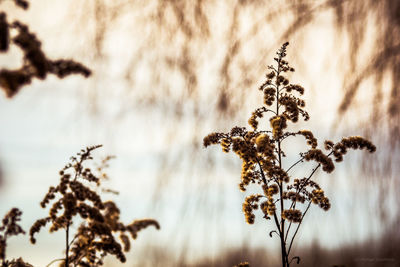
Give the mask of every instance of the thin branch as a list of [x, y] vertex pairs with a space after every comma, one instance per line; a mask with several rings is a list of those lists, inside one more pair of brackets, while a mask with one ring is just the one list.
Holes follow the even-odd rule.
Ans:
[[291, 227], [292, 223], [291, 220], [288, 227], [284, 238], [286, 239], [284, 239], [286, 243], [287, 239], [289, 232], [289, 231]]
[[287, 138], [291, 136], [296, 136], [297, 135], [296, 131], [295, 133], [286, 132], [288, 133], [285, 133], [281, 138], [280, 136], [280, 140], [281, 142]]
[[269, 112], [267, 111], [274, 113], [276, 115], [277, 115], [276, 112], [270, 109], [265, 109], [266, 112]]
[[270, 84], [267, 86], [270, 86], [275, 87], [278, 91], [278, 87], [274, 84]]
[[301, 157], [301, 158], [289, 167], [286, 171], [287, 172], [288, 172], [295, 166], [299, 163], [303, 161], [304, 160], [304, 156]]
[[[287, 230], [285, 238], [285, 243], [286, 241], [289, 233], [290, 227], [291, 229], [292, 222], [290, 222]], [[296, 203], [298, 203], [294, 200], [293, 200], [289, 209], [293, 209], [292, 208], [294, 209], [296, 207]]]
[[256, 160], [259, 167], [262, 178], [263, 183], [267, 186], [267, 184], [268, 186], [267, 181], [265, 177], [264, 171], [263, 171], [260, 163], [257, 157], [256, 156]]
[[[309, 181], [316, 171], [321, 165], [321, 163], [319, 163], [313, 170], [309, 176], [298, 190], [297, 193], [301, 192], [302, 189], [306, 186], [308, 181]], [[329, 157], [333, 152], [334, 151], [330, 152], [327, 156]]]
[[289, 264], [294, 260], [296, 259], [298, 265], [300, 262], [300, 257], [298, 256], [296, 256], [292, 258]]
[[282, 87], [280, 90], [279, 88], [279, 92], [280, 92], [288, 87], [286, 86]]
[[78, 235], [77, 233], [69, 243], [69, 246], [71, 246], [75, 240], [78, 236]]
[[271, 231], [270, 231], [269, 235], [272, 239], [272, 233], [274, 233], [280, 237], [279, 233], [275, 230]]
[[281, 229], [279, 221], [277, 217], [276, 212], [274, 212], [274, 218], [277, 228], [279, 232], [280, 237], [281, 235], [281, 230], [280, 227]]
[[[74, 263], [74, 267], [76, 267], [79, 263], [82, 258], [86, 256], [86, 253], [81, 254], [78, 258], [77, 256], [73, 261]], [[90, 243], [86, 245], [86, 247], [90, 247], [92, 243], [92, 241], [90, 241]], [[81, 252], [83, 250], [82, 248]]]
[[58, 261], [62, 261], [66, 260], [63, 258], [59, 258], [61, 259], [56, 259], [50, 262], [50, 263], [45, 266], [48, 267], [52, 264]]
[[66, 251], [65, 262], [65, 266], [68, 267], [69, 265], [69, 229], [70, 225], [71, 224], [67, 223], [66, 234]]
[[268, 66], [269, 69], [271, 69], [277, 73], [278, 73], [278, 72], [273, 65]]
[[259, 133], [272, 133], [272, 131], [266, 130], [263, 130], [259, 131]]
[[300, 221], [293, 236], [289, 246], [288, 253], [287, 253], [289, 256], [291, 249], [292, 245], [295, 237], [304, 218], [304, 217], [309, 209], [312, 202], [313, 201], [309, 201], [309, 203], [305, 211], [302, 216]]

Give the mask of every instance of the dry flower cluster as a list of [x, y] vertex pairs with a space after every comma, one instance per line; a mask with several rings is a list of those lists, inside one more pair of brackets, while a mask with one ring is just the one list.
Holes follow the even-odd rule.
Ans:
[[[97, 173], [93, 173], [91, 168], [85, 166], [86, 162], [93, 159], [91, 153], [102, 145], [87, 148], [78, 153], [59, 173], [61, 178], [59, 184], [55, 187], [50, 187], [40, 205], [45, 208], [52, 202], [49, 212], [49, 216], [38, 220], [34, 223], [29, 232], [31, 243], [36, 243], [35, 234], [48, 224], [50, 224], [50, 232], [65, 230], [65, 258], [52, 261], [48, 266], [55, 262], [60, 261], [60, 266], [103, 266], [103, 258], [109, 254], [113, 255], [123, 262], [127, 261], [124, 252], [129, 252], [131, 245], [129, 235], [136, 240], [139, 231], [150, 226], [160, 229], [158, 222], [153, 219], [145, 219], [135, 220], [129, 224], [125, 224], [120, 221], [120, 210], [113, 201], [103, 201], [100, 194], [106, 192], [117, 193], [110, 189], [101, 188], [101, 181], [108, 178], [102, 170], [108, 166], [108, 161], [113, 158], [109, 156], [102, 161], [96, 169]], [[6, 53], [12, 44], [18, 47], [23, 51], [23, 65], [18, 69], [0, 69], [0, 86], [5, 92], [8, 97], [13, 97], [21, 87], [30, 83], [33, 78], [45, 79], [48, 74], [53, 74], [60, 78], [73, 74], [80, 74], [86, 77], [90, 76], [91, 72], [87, 67], [75, 61], [62, 59], [54, 60], [49, 59], [41, 49], [41, 43], [34, 34], [30, 32], [28, 26], [18, 21], [8, 22], [6, 13], [0, 11], [0, 53]], [[2, 267], [28, 267], [33, 265], [24, 262], [22, 258], [14, 259], [10, 261], [6, 260], [7, 239], [11, 236], [25, 233], [17, 223], [20, 219], [22, 212], [14, 207], [4, 218], [0, 227], [0, 261]], [[25, 0], [12, 0], [17, 7], [28, 10], [29, 2]], [[73, 234], [71, 226], [79, 223], [76, 230]], [[0, 4], [5, 0], [0, 0]]]
[[[243, 204], [243, 210], [247, 223], [251, 224], [255, 222], [254, 211], [260, 207], [264, 218], [268, 220], [273, 219], [277, 231], [270, 231], [270, 237], [275, 232], [280, 237], [282, 267], [288, 267], [293, 260], [300, 261], [299, 257], [290, 257], [293, 242], [301, 224], [312, 203], [327, 211], [331, 205], [328, 198], [318, 184], [312, 179], [317, 170], [321, 167], [324, 172], [331, 173], [335, 167], [334, 162], [340, 162], [349, 149], [364, 149], [372, 153], [377, 149], [370, 141], [358, 136], [343, 138], [338, 144], [328, 140], [324, 143], [325, 152], [317, 148], [319, 143], [310, 130], [302, 130], [295, 132], [285, 131], [289, 123], [297, 123], [300, 117], [307, 121], [310, 115], [304, 110], [305, 101], [299, 97], [304, 94], [304, 89], [301, 85], [291, 84], [288, 78], [288, 73], [295, 71], [285, 59], [288, 41], [277, 51], [276, 66], [268, 66], [269, 71], [266, 76], [266, 81], [258, 88], [263, 94], [264, 106], [255, 110], [247, 122], [253, 128], [249, 131], [244, 127], [234, 127], [229, 133], [212, 133], [204, 138], [204, 146], [220, 144], [224, 152], [234, 151], [242, 160], [241, 181], [238, 188], [244, 192], [249, 184], [259, 184], [263, 193], [247, 196]], [[310, 147], [308, 151], [300, 153], [300, 159], [285, 168], [282, 160], [286, 155], [282, 148], [282, 143], [290, 136], [303, 136]], [[291, 177], [290, 170], [304, 161], [315, 161], [317, 164], [306, 177], [302, 178]], [[272, 113], [269, 120], [271, 130], [259, 130], [259, 120], [268, 113]], [[293, 224], [298, 226], [292, 228]]]
[[[130, 241], [128, 234], [135, 240], [139, 231], [149, 226], [155, 226], [158, 230], [160, 227], [157, 221], [152, 219], [146, 219], [136, 220], [126, 225], [119, 221], [120, 211], [116, 204], [112, 201], [103, 201], [100, 195], [95, 191], [100, 187], [101, 183], [102, 177], [106, 177], [102, 172], [102, 168], [107, 165], [107, 160], [103, 161], [101, 165], [97, 168], [98, 174], [94, 174], [90, 168], [85, 167], [86, 161], [92, 160], [92, 151], [102, 146], [88, 147], [77, 154], [77, 157], [71, 157], [71, 161], [59, 172], [60, 176], [60, 183], [55, 187], [50, 187], [48, 191], [40, 205], [45, 209], [52, 201], [53, 203], [49, 210], [49, 216], [38, 220], [34, 224], [29, 231], [31, 243], [36, 243], [35, 234], [48, 224], [50, 224], [50, 232], [54, 232], [60, 230], [64, 230], [66, 234], [66, 257], [62, 261], [61, 266], [99, 266], [103, 265], [103, 258], [109, 254], [113, 255], [122, 262], [127, 261], [124, 252], [130, 251]], [[71, 235], [71, 226], [79, 221], [81, 221], [75, 233]], [[118, 240], [115, 236], [119, 236]]]
[[[19, 21], [8, 22], [6, 12], [0, 12], [0, 53], [4, 53], [8, 51], [11, 44], [20, 48], [24, 54], [22, 67], [15, 69], [0, 69], [0, 86], [5, 92], [8, 97], [13, 97], [19, 91], [21, 87], [30, 84], [33, 78], [37, 78], [42, 80], [46, 78], [47, 74], [53, 74], [61, 78], [65, 77], [72, 74], [80, 74], [86, 77], [90, 76], [91, 72], [88, 68], [78, 62], [63, 59], [53, 60], [49, 59], [41, 49], [41, 43], [37, 38], [35, 34], [31, 33], [28, 26]], [[29, 8], [29, 3], [24, 0], [13, 0], [18, 7], [25, 9]]]
[[0, 227], [0, 258], [1, 266], [4, 267], [8, 266], [12, 266], [13, 263], [6, 260], [6, 255], [7, 239], [12, 236], [15, 236], [21, 234], [25, 234], [25, 232], [22, 228], [18, 223], [21, 219], [22, 212], [17, 208], [12, 208], [5, 216], [2, 220]]
[[[38, 220], [31, 227], [29, 233], [31, 243], [36, 244], [35, 234], [48, 224], [50, 224], [50, 232], [65, 230], [65, 258], [53, 260], [48, 266], [60, 260], [60, 266], [103, 266], [103, 258], [109, 254], [113, 255], [122, 262], [126, 261], [125, 252], [129, 251], [131, 247], [130, 237], [136, 239], [140, 231], [150, 226], [160, 229], [159, 223], [153, 219], [143, 219], [135, 220], [129, 224], [125, 224], [120, 221], [120, 210], [113, 201], [103, 201], [99, 192], [107, 192], [116, 193], [111, 189], [101, 190], [101, 181], [109, 178], [104, 172], [104, 168], [108, 167], [108, 161], [114, 157], [108, 156], [97, 165], [94, 172], [87, 166], [87, 162], [93, 159], [92, 154], [93, 150], [98, 149], [101, 145], [84, 148], [59, 172], [61, 182], [55, 187], [51, 186], [40, 204], [42, 208], [46, 208], [52, 202], [49, 212], [49, 216]], [[7, 239], [12, 236], [26, 233], [18, 224], [21, 218], [22, 212], [16, 208], [12, 208], [5, 216], [0, 227], [0, 259], [1, 267], [32, 267], [29, 263], [24, 262], [22, 258], [10, 260], [6, 260]]]

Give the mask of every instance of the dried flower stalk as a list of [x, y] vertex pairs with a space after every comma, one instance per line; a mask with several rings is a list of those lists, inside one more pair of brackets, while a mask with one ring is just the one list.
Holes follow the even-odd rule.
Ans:
[[[130, 240], [128, 234], [132, 239], [136, 239], [139, 231], [149, 226], [153, 226], [160, 230], [158, 222], [153, 219], [146, 219], [136, 220], [126, 225], [119, 221], [120, 211], [117, 206], [113, 201], [103, 201], [97, 192], [101, 183], [101, 178], [107, 176], [101, 173], [97, 174], [93, 173], [91, 169], [85, 166], [86, 161], [92, 160], [92, 151], [102, 146], [92, 146], [82, 150], [76, 157], [71, 157], [71, 160], [59, 173], [61, 177], [59, 184], [55, 187], [50, 187], [46, 195], [40, 205], [45, 209], [52, 201], [53, 203], [49, 210], [49, 216], [38, 220], [34, 223], [30, 230], [30, 239], [33, 244], [36, 243], [35, 235], [43, 227], [50, 223], [50, 232], [54, 232], [60, 230], [64, 230], [66, 234], [65, 243], [66, 251], [64, 259], [58, 259], [62, 261], [61, 266], [99, 266], [103, 265], [103, 258], [109, 254], [113, 255], [122, 262], [127, 261], [124, 252], [130, 251]], [[99, 172], [108, 165], [107, 162], [112, 157], [108, 157], [96, 170]], [[71, 235], [72, 225], [77, 225], [78, 220], [80, 223], [74, 235]]]
[[[0, 230], [0, 258], [1, 266], [4, 267], [13, 266], [15, 261], [6, 261], [6, 255], [7, 239], [12, 236], [15, 236], [21, 234], [25, 234], [25, 232], [22, 228], [18, 223], [21, 219], [22, 212], [17, 208], [12, 208], [5, 216], [1, 221]], [[26, 266], [24, 265], [18, 265], [21, 266]], [[21, 260], [23, 263], [22, 259]]]
[[[304, 94], [304, 88], [300, 85], [290, 83], [287, 73], [295, 71], [285, 59], [288, 41], [277, 51], [276, 64], [268, 66], [269, 71], [266, 76], [266, 80], [258, 89], [263, 93], [264, 105], [254, 111], [248, 121], [252, 129], [248, 130], [244, 127], [235, 127], [228, 133], [211, 133], [203, 139], [205, 147], [214, 144], [220, 144], [224, 152], [234, 151], [242, 160], [241, 181], [238, 188], [244, 192], [249, 184], [259, 184], [263, 193], [247, 196], [243, 205], [243, 210], [247, 223], [253, 224], [255, 220], [254, 210], [260, 208], [264, 218], [268, 220], [272, 219], [277, 229], [270, 232], [270, 237], [274, 232], [279, 236], [281, 248], [281, 259], [283, 267], [289, 267], [293, 260], [300, 261], [299, 257], [290, 257], [292, 246], [301, 224], [311, 205], [315, 204], [327, 212], [331, 205], [328, 198], [318, 184], [313, 179], [315, 173], [321, 167], [324, 172], [331, 173], [335, 167], [334, 162], [340, 162], [349, 149], [364, 149], [372, 153], [377, 149], [370, 141], [358, 136], [343, 138], [338, 144], [328, 140], [324, 143], [325, 152], [318, 148], [318, 142], [311, 131], [303, 130], [292, 132], [286, 130], [288, 123], [297, 123], [300, 117], [307, 121], [310, 115], [305, 111], [305, 101], [299, 97]], [[308, 151], [300, 153], [300, 158], [287, 168], [283, 167], [283, 159], [286, 155], [282, 148], [282, 144], [288, 137], [303, 136], [310, 147]], [[310, 174], [303, 178], [295, 178], [290, 175], [290, 170], [304, 161], [314, 161], [318, 164], [312, 169]], [[271, 114], [269, 120], [271, 130], [259, 130], [259, 121], [265, 114]], [[292, 228], [293, 224], [298, 226]]]

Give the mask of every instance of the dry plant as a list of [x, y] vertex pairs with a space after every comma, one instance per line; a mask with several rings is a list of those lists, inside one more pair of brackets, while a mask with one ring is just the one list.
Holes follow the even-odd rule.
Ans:
[[[295, 71], [285, 59], [288, 41], [277, 51], [276, 66], [272, 65], [268, 66], [269, 72], [266, 76], [267, 80], [258, 88], [264, 95], [264, 105], [253, 112], [248, 122], [252, 129], [248, 130], [244, 127], [235, 127], [228, 133], [212, 133], [204, 138], [204, 147], [214, 144], [220, 144], [224, 152], [234, 151], [243, 161], [242, 167], [241, 180], [239, 187], [244, 192], [249, 184], [259, 184], [263, 193], [249, 195], [243, 204], [243, 210], [247, 223], [253, 224], [255, 220], [254, 210], [260, 208], [266, 221], [272, 219], [277, 229], [268, 233], [271, 237], [274, 233], [279, 236], [281, 251], [281, 261], [283, 267], [289, 267], [293, 260], [300, 261], [300, 256], [291, 257], [292, 247], [300, 226], [311, 205], [314, 204], [326, 211], [332, 206], [324, 191], [313, 178], [314, 175], [321, 166], [326, 173], [331, 173], [335, 167], [334, 162], [341, 162], [349, 149], [365, 149], [370, 152], [374, 152], [376, 148], [370, 141], [358, 136], [347, 137], [336, 143], [329, 140], [324, 141], [325, 152], [318, 148], [318, 143], [312, 132], [308, 130], [293, 132], [286, 130], [289, 122], [296, 123], [302, 117], [308, 121], [309, 116], [305, 109], [305, 101], [297, 96], [304, 94], [304, 88], [299, 85], [290, 83], [287, 74]], [[303, 136], [310, 147], [308, 151], [299, 153], [300, 159], [289, 165], [284, 164], [285, 153], [282, 146], [290, 137]], [[294, 178], [290, 173], [292, 169], [305, 161], [314, 161], [318, 164], [304, 178]], [[259, 130], [259, 119], [266, 114], [272, 114], [269, 119], [271, 130]]]
[[[7, 97], [13, 97], [19, 91], [21, 87], [30, 84], [33, 78], [44, 80], [48, 74], [53, 74], [60, 78], [73, 74], [80, 74], [87, 77], [92, 73], [89, 69], [80, 63], [75, 61], [62, 59], [54, 60], [49, 59], [41, 49], [41, 43], [37, 38], [35, 34], [31, 33], [27, 25], [17, 20], [10, 23], [7, 20], [7, 16], [5, 12], [0, 12], [0, 53], [4, 53], [8, 51], [11, 44], [20, 48], [24, 54], [22, 67], [15, 69], [0, 69], [0, 86], [5, 92]], [[29, 3], [24, 0], [13, 0], [17, 7], [28, 9]], [[1, 4], [4, 0], [0, 0]]]
[[1, 267], [17, 267], [15, 266], [24, 267], [29, 267], [33, 266], [27, 263], [26, 263], [20, 258], [15, 260], [15, 259], [10, 261], [6, 260], [6, 255], [7, 239], [12, 236], [15, 236], [21, 234], [25, 234], [25, 232], [22, 228], [18, 223], [21, 219], [22, 212], [17, 208], [12, 208], [5, 216], [2, 220], [2, 224], [0, 227], [0, 257]]
[[[110, 157], [103, 161], [96, 169], [98, 174], [85, 166], [87, 161], [92, 160], [92, 151], [102, 146], [101, 145], [84, 148], [76, 157], [71, 157], [70, 161], [59, 173], [61, 178], [59, 184], [55, 187], [51, 186], [40, 205], [45, 209], [50, 202], [54, 202], [49, 210], [49, 216], [36, 221], [30, 229], [30, 239], [32, 243], [36, 243], [35, 234], [48, 224], [51, 224], [50, 232], [65, 230], [65, 258], [52, 261], [48, 266], [57, 261], [61, 261], [61, 266], [101, 266], [105, 256], [109, 254], [113, 255], [122, 262], [127, 261], [124, 252], [130, 251], [130, 241], [128, 234], [135, 240], [139, 231], [151, 225], [159, 229], [160, 227], [157, 221], [152, 219], [146, 219], [136, 220], [126, 225], [119, 221], [120, 211], [114, 201], [103, 201], [98, 192], [100, 188], [102, 177], [107, 176], [102, 171]], [[73, 225], [77, 225], [76, 233], [71, 233]], [[118, 234], [120, 241], [115, 238]]]

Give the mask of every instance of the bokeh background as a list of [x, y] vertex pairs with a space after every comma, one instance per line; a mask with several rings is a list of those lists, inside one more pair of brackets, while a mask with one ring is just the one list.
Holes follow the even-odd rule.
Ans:
[[[302, 259], [301, 266], [399, 266], [400, 227], [399, 223], [400, 95], [400, 0], [335, 0], [305, 1], [129, 0], [48, 1], [34, 0], [27, 11], [19, 9], [10, 1], [0, 1], [0, 9], [7, 13], [9, 20], [16, 19], [26, 23], [42, 42], [43, 51], [51, 58], [72, 58], [83, 63], [94, 72], [89, 79], [73, 76], [61, 80], [50, 75], [45, 81], [36, 80], [12, 98], [0, 97], [0, 162], [1, 166], [0, 215], [15, 205], [24, 211], [22, 224], [27, 231], [35, 220], [47, 214], [38, 205], [49, 186], [58, 183], [58, 172], [72, 155], [88, 145], [104, 144], [96, 156], [116, 155], [107, 174], [112, 178], [107, 185], [121, 193], [112, 197], [120, 207], [123, 221], [146, 217], [158, 219], [162, 231], [151, 229], [142, 232], [128, 255], [126, 266], [231, 266], [245, 260], [256, 266], [274, 266], [279, 260], [278, 243], [267, 235], [271, 225], [260, 219], [253, 225], [246, 225], [240, 206], [246, 195], [238, 190], [241, 162], [232, 154], [224, 154], [219, 147], [203, 149], [202, 138], [212, 131], [229, 131], [234, 125], [245, 126], [252, 110], [262, 104], [262, 97], [257, 89], [281, 44], [289, 40], [288, 60], [296, 70], [290, 80], [304, 86], [310, 121], [297, 124], [300, 129], [311, 129], [319, 140], [330, 139], [339, 141], [342, 136], [362, 135], [372, 140], [379, 150], [373, 155], [353, 152], [346, 156], [345, 161], [330, 177], [320, 172], [318, 177], [333, 205], [328, 213], [315, 208], [311, 210], [300, 232], [295, 249]], [[44, 266], [54, 259], [63, 256], [63, 234], [51, 234], [41, 231], [36, 245], [29, 244], [27, 236], [11, 238], [7, 253], [8, 257], [21, 257], [36, 266]], [[21, 65], [22, 53], [14, 47], [8, 53], [0, 55], [0, 68], [15, 68]], [[107, 266], [118, 266], [118, 262], [108, 259]], [[305, 166], [305, 173], [312, 166]]]

